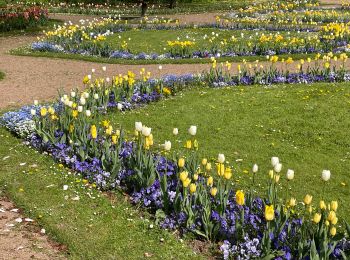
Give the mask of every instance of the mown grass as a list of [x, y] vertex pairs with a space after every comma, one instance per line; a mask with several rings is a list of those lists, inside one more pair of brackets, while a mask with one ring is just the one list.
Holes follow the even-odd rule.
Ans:
[[[52, 52], [39, 52], [33, 51], [28, 47], [21, 47], [10, 51], [10, 54], [14, 55], [23, 56], [41, 57], [50, 58], [54, 58], [74, 60], [80, 60], [90, 62], [98, 63], [115, 64], [136, 65], [159, 64], [203, 64], [212, 63], [211, 59], [207, 58], [199, 59], [173, 59], [151, 60], [130, 60], [124, 59], [106, 58], [94, 56], [85, 56], [77, 54], [56, 53]], [[217, 62], [223, 62], [227, 61], [232, 62], [243, 62], [243, 60], [250, 62], [258, 60], [265, 61], [267, 57], [257, 56], [238, 56], [234, 57], [224, 57], [216, 58]], [[305, 59], [309, 57], [314, 58], [316, 54], [301, 54], [281, 55], [277, 56], [281, 59], [291, 57], [295, 60], [301, 59]]]
[[[25, 215], [35, 219], [39, 225], [44, 227], [51, 238], [60, 243], [68, 246], [67, 256], [72, 259], [143, 259], [146, 253], [154, 259], [199, 259], [203, 257], [194, 254], [192, 250], [188, 247], [186, 242], [182, 243], [171, 234], [156, 227], [150, 230], [149, 226], [152, 222], [148, 213], [143, 213], [132, 207], [125, 196], [118, 192], [110, 198], [98, 191], [83, 184], [79, 176], [75, 176], [66, 169], [53, 162], [49, 155], [42, 155], [22, 144], [22, 141], [13, 136], [0, 126], [0, 135], [2, 142], [0, 149], [0, 188], [16, 205], [25, 210]], [[67, 191], [63, 191], [63, 185], [70, 185]], [[80, 200], [72, 200], [78, 196]]]
[[[348, 137], [348, 130], [350, 126], [350, 90], [347, 83], [341, 84], [327, 84], [309, 85], [282, 85], [267, 87], [258, 86], [248, 87], [235, 87], [216, 89], [189, 90], [172, 98], [158, 102], [130, 112], [122, 113], [117, 112], [109, 114], [107, 118], [116, 126], [122, 126], [129, 130], [134, 130], [134, 121], [140, 121], [151, 128], [157, 143], [155, 147], [167, 140], [172, 141], [174, 149], [180, 148], [172, 134], [172, 130], [175, 126], [180, 129], [179, 140], [184, 141], [188, 136], [187, 130], [190, 125], [198, 125], [197, 139], [199, 143], [201, 155], [210, 158], [216, 158], [218, 153], [225, 153], [227, 160], [236, 167], [234, 177], [237, 187], [246, 188], [252, 184], [252, 175], [244, 171], [250, 171], [252, 164], [256, 163], [261, 167], [258, 176], [259, 184], [256, 188], [264, 196], [263, 190], [267, 181], [268, 171], [271, 167], [269, 159], [273, 156], [279, 156], [283, 164], [281, 193], [284, 197], [286, 193], [286, 185], [285, 174], [288, 168], [295, 170], [295, 179], [291, 183], [291, 193], [300, 202], [307, 193], [314, 195], [314, 202], [317, 206], [319, 199], [323, 196], [327, 201], [338, 200], [341, 206], [339, 214], [350, 222], [350, 177], [348, 173], [350, 154], [350, 141]], [[323, 169], [331, 170], [332, 176], [323, 193], [323, 182], [320, 177]]]

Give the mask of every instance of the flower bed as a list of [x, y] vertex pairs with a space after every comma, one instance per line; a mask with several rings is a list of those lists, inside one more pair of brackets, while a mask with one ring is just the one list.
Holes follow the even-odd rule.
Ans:
[[[320, 257], [324, 259], [338, 258], [349, 253], [349, 242], [345, 233], [337, 231], [340, 221], [337, 217], [338, 203], [327, 196], [327, 201], [312, 203], [312, 195], [306, 195], [303, 202], [297, 202], [291, 194], [281, 194], [280, 187], [287, 189], [293, 183], [294, 171], [288, 170], [286, 175], [287, 181], [281, 180], [282, 165], [276, 156], [271, 159], [272, 168], [269, 173], [267, 195], [259, 198], [254, 192], [254, 178], [250, 189], [242, 190], [237, 183], [232, 183], [232, 175], [235, 174], [234, 165], [228, 163], [224, 155], [220, 153], [216, 159], [199, 158], [198, 153], [199, 146], [196, 137], [197, 127], [191, 126], [188, 130], [188, 139], [183, 143], [184, 147], [175, 150], [172, 146], [178, 133], [178, 129], [173, 130], [173, 141], [166, 141], [160, 145], [161, 149], [156, 148], [151, 129], [140, 122], [136, 122], [133, 136], [123, 129], [115, 129], [111, 123], [101, 119], [100, 115], [114, 111], [131, 109], [166, 97], [194, 84], [208, 83], [212, 84], [217, 80], [240, 78], [240, 74], [250, 73], [244, 69], [237, 75], [231, 75], [226, 71], [229, 64], [218, 66], [214, 60], [212, 71], [206, 75], [168, 76], [162, 79], [150, 79], [150, 75], [142, 69], [140, 80], [131, 72], [111, 78], [96, 78], [88, 74], [83, 81], [87, 88], [83, 92], [73, 91], [69, 94], [61, 94], [56, 105], [38, 105], [36, 101], [34, 106], [24, 108], [20, 111], [5, 114], [2, 121], [9, 129], [27, 137], [27, 141], [37, 149], [48, 152], [58, 161], [65, 164], [102, 189], [121, 189], [130, 194], [133, 203], [139, 204], [155, 214], [158, 223], [164, 228], [192, 232], [202, 239], [218, 242], [225, 258], [254, 258], [287, 259]], [[324, 76], [323, 80], [328, 80], [331, 75], [337, 75], [336, 80], [347, 80], [345, 68], [323, 66], [312, 72], [304, 64], [304, 71], [299, 71], [300, 75], [308, 74]], [[268, 70], [255, 71], [250, 77], [263, 78], [262, 84], [273, 83], [266, 80], [282, 74], [286, 76], [288, 72], [277, 71], [272, 65]], [[321, 175], [325, 182], [330, 180], [330, 171], [324, 170]], [[253, 177], [260, 169], [255, 164], [250, 171]], [[338, 61], [342, 62], [347, 58], [343, 55]], [[23, 131], [26, 125], [30, 125], [30, 130]], [[247, 84], [238, 79], [238, 84]]]
[[29, 7], [19, 6], [8, 6], [5, 8], [0, 8], [0, 32], [4, 32], [14, 30], [22, 30], [31, 27], [35, 27], [40, 25], [44, 25], [48, 20], [48, 14], [47, 10], [42, 8], [38, 6]]

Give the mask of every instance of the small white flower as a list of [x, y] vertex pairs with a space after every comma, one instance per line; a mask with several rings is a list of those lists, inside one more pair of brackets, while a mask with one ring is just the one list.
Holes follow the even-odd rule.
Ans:
[[274, 168], [274, 169], [276, 173], [280, 173], [282, 169], [282, 165], [283, 164], [279, 163], [275, 165]]
[[151, 128], [144, 126], [143, 125], [141, 132], [143, 133], [141, 134], [147, 137], [151, 134]]
[[95, 92], [94, 96], [93, 96], [96, 101], [99, 97], [100, 96], [96, 93]]
[[36, 110], [35, 109], [31, 109], [31, 115], [34, 115], [32, 116], [36, 115]]
[[46, 231], [43, 227], [40, 231], [41, 234], [45, 234], [46, 232]]
[[123, 109], [123, 105], [120, 103], [117, 104], [117, 109], [121, 111]]
[[218, 162], [220, 163], [224, 163], [225, 162], [225, 158], [224, 154], [218, 154]]
[[108, 76], [106, 79], [107, 84], [108, 83], [110, 82], [110, 78]]
[[321, 176], [324, 181], [328, 181], [329, 180], [331, 176], [331, 172], [328, 170], [324, 170], [323, 169], [322, 174]]
[[288, 169], [286, 175], [287, 179], [289, 180], [293, 180], [294, 178], [294, 170]]
[[104, 71], [106, 71], [107, 67], [106, 69], [106, 66], [103, 66], [102, 69]]
[[83, 97], [87, 99], [89, 98], [89, 93], [87, 92], [83, 92]]
[[34, 100], [34, 104], [36, 107], [39, 103], [38, 100]]
[[197, 126], [192, 126], [194, 125], [190, 126], [190, 128], [188, 130], [189, 134], [193, 136], [195, 136], [197, 131]]
[[80, 98], [80, 103], [81, 105], [85, 105], [86, 103], [86, 99], [83, 97]]
[[91, 70], [93, 74], [94, 73], [95, 73], [96, 70], [94, 68]]
[[77, 110], [79, 110], [77, 111], [81, 113], [83, 110], [83, 106], [78, 106]]
[[63, 189], [64, 191], [68, 190], [68, 185], [63, 185]]
[[165, 141], [164, 145], [164, 149], [167, 151], [170, 151], [171, 147], [171, 142], [169, 141]]
[[92, 76], [90, 74], [86, 76], [89, 78], [87, 79], [91, 80]]
[[179, 133], [178, 128], [174, 128], [173, 131], [173, 135], [176, 135], [174, 136], [178, 135], [178, 131]]
[[90, 117], [91, 115], [91, 111], [90, 110], [86, 110], [86, 112], [85, 112], [87, 117]]
[[140, 122], [135, 122], [135, 129], [140, 132], [141, 130], [142, 132], [142, 123]]
[[279, 158], [277, 157], [272, 157], [271, 159], [271, 163], [274, 168], [275, 166], [275, 165], [279, 163]]
[[73, 105], [73, 101], [69, 101], [68, 104], [69, 107], [72, 107]]
[[159, 65], [158, 69], [161, 70], [162, 70], [162, 65]]
[[76, 95], [76, 92], [72, 91], [71, 93], [71, 97], [73, 97], [73, 99]]
[[257, 173], [258, 171], [258, 165], [256, 164], [254, 164], [252, 169], [253, 173]]

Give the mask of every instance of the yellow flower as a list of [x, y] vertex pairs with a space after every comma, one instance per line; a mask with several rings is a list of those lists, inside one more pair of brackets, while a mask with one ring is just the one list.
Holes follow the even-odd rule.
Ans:
[[338, 206], [338, 202], [336, 201], [331, 201], [331, 210], [336, 211], [337, 211]]
[[210, 190], [210, 193], [213, 197], [216, 196], [217, 192], [217, 188], [216, 187], [212, 187]]
[[332, 210], [331, 210], [328, 215], [327, 220], [331, 222], [335, 220], [334, 219], [336, 218], [336, 215], [334, 211]]
[[236, 193], [236, 199], [235, 199], [237, 204], [242, 206], [243, 204], [244, 206], [245, 196], [245, 195], [243, 191], [242, 190], [238, 190]]
[[55, 112], [55, 109], [51, 107], [49, 107], [48, 111], [52, 116]]
[[191, 182], [191, 179], [188, 178], [184, 180], [183, 183], [183, 187], [187, 188]]
[[314, 221], [317, 225], [320, 221], [321, 219], [321, 214], [317, 213], [315, 213], [313, 219], [313, 223]]
[[196, 192], [196, 184], [192, 183], [190, 185], [190, 193], [192, 194]]
[[207, 160], [208, 159], [204, 158], [202, 160], [202, 165], [206, 165], [207, 164]]
[[76, 110], [72, 110], [72, 114], [73, 118], [77, 118], [78, 115], [78, 111]]
[[231, 179], [232, 175], [232, 169], [228, 167], [226, 167], [224, 174], [224, 178], [228, 180]]
[[309, 205], [312, 201], [312, 197], [313, 198], [311, 195], [307, 194], [304, 198], [304, 203], [305, 205]]
[[110, 125], [105, 131], [107, 135], [112, 135], [113, 127]]
[[338, 221], [338, 218], [336, 217], [332, 219], [331, 223], [334, 225], [336, 225]]
[[211, 163], [207, 163], [206, 166], [206, 170], [209, 171], [211, 170]]
[[269, 176], [272, 180], [274, 176], [274, 174], [273, 170], [270, 170], [269, 172]]
[[326, 209], [326, 205], [324, 201], [322, 199], [320, 202], [320, 206], [319, 204], [320, 208], [321, 209], [325, 210]]
[[213, 178], [211, 175], [207, 180], [207, 184], [208, 186], [212, 186], [213, 184]]
[[97, 129], [95, 125], [92, 125], [90, 129], [90, 132], [93, 139], [96, 139], [97, 137]]
[[295, 198], [291, 198], [289, 201], [289, 205], [290, 207], [294, 207], [296, 204], [296, 199]]
[[181, 168], [183, 168], [185, 164], [185, 159], [183, 158], [179, 158], [178, 162], [178, 166]]
[[278, 174], [274, 175], [274, 179], [275, 183], [278, 183], [280, 178], [280, 175], [276, 175]]
[[83, 84], [88, 84], [90, 81], [88, 76], [86, 75], [83, 79]]
[[183, 183], [188, 177], [188, 172], [186, 171], [184, 171], [180, 173], [180, 179]]
[[118, 139], [118, 135], [112, 135], [112, 143], [115, 144], [116, 144]]
[[337, 235], [336, 234], [336, 228], [333, 226], [330, 230], [330, 234], [333, 236]]
[[274, 206], [272, 205], [268, 206], [270, 205], [266, 205], [265, 208], [265, 219], [268, 221], [270, 221], [274, 219], [274, 214], [275, 216], [274, 210]]
[[196, 181], [197, 181], [199, 177], [197, 173], [193, 175], [193, 180]]
[[40, 111], [41, 116], [43, 117], [47, 115], [47, 111], [46, 107], [42, 107]]
[[72, 133], [74, 129], [74, 125], [72, 124], [70, 124], [69, 128], [69, 132]]
[[187, 140], [185, 146], [185, 148], [190, 149], [192, 148], [192, 144], [191, 140]]
[[217, 173], [219, 177], [220, 175], [220, 177], [224, 175], [225, 171], [225, 167], [224, 164], [220, 163], [218, 163], [217, 166]]

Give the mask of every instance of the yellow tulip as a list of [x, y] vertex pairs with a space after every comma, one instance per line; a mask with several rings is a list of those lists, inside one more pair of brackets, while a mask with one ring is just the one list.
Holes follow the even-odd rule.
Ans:
[[78, 111], [76, 110], [72, 110], [72, 114], [73, 118], [77, 118], [78, 115]]
[[97, 137], [97, 129], [95, 125], [92, 125], [90, 129], [90, 132], [93, 139], [96, 139]]
[[192, 148], [192, 144], [191, 140], [187, 140], [185, 146], [185, 148], [190, 149]]
[[204, 158], [202, 160], [202, 165], [206, 165], [207, 164], [207, 160], [208, 159]]
[[326, 205], [324, 201], [322, 199], [320, 202], [320, 209], [325, 210], [326, 209]]
[[225, 167], [224, 164], [218, 163], [217, 166], [217, 173], [219, 177], [220, 175], [220, 177], [224, 175], [225, 171]]
[[334, 211], [332, 210], [331, 210], [328, 215], [327, 220], [331, 222], [335, 220], [333, 219], [336, 218], [336, 215]]
[[270, 205], [266, 205], [265, 208], [265, 219], [268, 221], [270, 221], [274, 219], [274, 214], [275, 216], [274, 210], [274, 206], [272, 205], [268, 206]]
[[309, 205], [312, 201], [312, 197], [313, 198], [311, 195], [307, 194], [304, 198], [304, 203], [305, 205]]
[[217, 192], [217, 188], [215, 187], [214, 187], [210, 189], [210, 193], [213, 197], [216, 196]]
[[336, 201], [331, 201], [331, 208], [333, 211], [337, 211], [338, 206], [338, 202]]
[[214, 177], [210, 176], [207, 181], [207, 185], [210, 186], [214, 185], [213, 184], [213, 178]]
[[190, 183], [190, 193], [192, 194], [196, 192], [196, 184], [192, 183], [191, 185]]
[[333, 236], [337, 235], [336, 234], [336, 228], [333, 226], [330, 230], [330, 234]]
[[199, 177], [197, 173], [193, 175], [193, 180], [196, 181], [197, 181]]
[[211, 170], [211, 163], [207, 163], [206, 166], [206, 170], [209, 171]]
[[314, 221], [317, 225], [320, 221], [321, 219], [321, 214], [317, 213], [316, 212], [313, 218], [313, 223]]
[[187, 178], [188, 176], [188, 172], [186, 171], [184, 171], [180, 173], [180, 179], [183, 183]]
[[183, 187], [187, 188], [191, 182], [191, 179], [187, 178], [184, 182], [183, 180]]
[[228, 180], [231, 179], [232, 175], [232, 169], [228, 167], [226, 167], [224, 174], [224, 178]]
[[42, 107], [40, 111], [41, 116], [43, 117], [47, 115], [47, 111], [46, 107]]
[[290, 207], [294, 207], [296, 204], [296, 199], [295, 198], [291, 198], [289, 201], [289, 205]]
[[237, 204], [242, 206], [243, 204], [244, 206], [245, 196], [245, 195], [243, 191], [242, 190], [238, 190], [236, 193], [236, 199], [235, 199]]
[[336, 217], [334, 217], [331, 222], [331, 224], [336, 225], [338, 221], [338, 218]]
[[118, 135], [112, 135], [112, 143], [115, 144], [116, 144], [118, 139]]
[[181, 168], [183, 168], [185, 164], [185, 159], [184, 158], [180, 158], [178, 161], [178, 166]]

